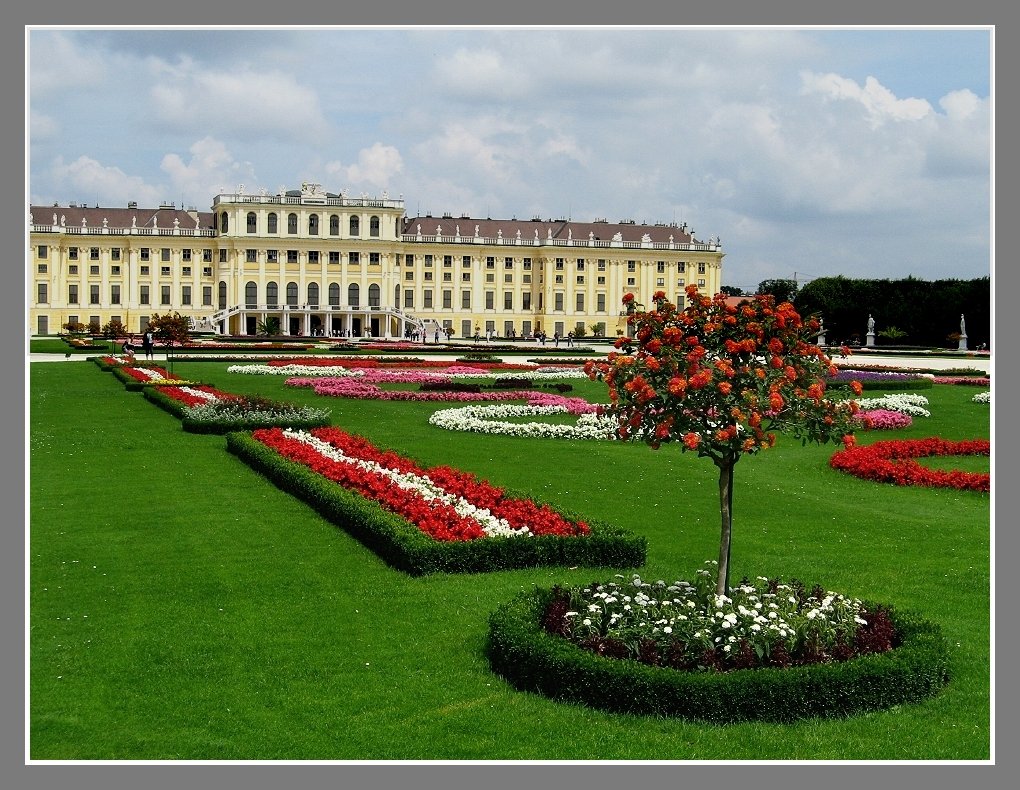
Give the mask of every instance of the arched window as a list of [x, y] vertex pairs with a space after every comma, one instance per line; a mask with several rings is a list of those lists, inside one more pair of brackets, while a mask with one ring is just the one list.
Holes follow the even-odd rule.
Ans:
[[227, 212], [222, 212], [220, 216], [220, 233], [228, 233], [228, 216]]
[[359, 307], [359, 286], [355, 283], [349, 284], [348, 293], [348, 304], [352, 307], [356, 308]]
[[257, 232], [257, 218], [255, 212], [248, 212], [246, 216], [247, 230], [248, 234], [252, 234]]
[[332, 236], [338, 236], [340, 232], [340, 219], [338, 215], [334, 214], [329, 217], [329, 234]]
[[380, 233], [380, 218], [377, 216], [372, 216], [370, 219], [370, 236], [375, 237], [379, 237]]
[[400, 286], [399, 284], [394, 287], [394, 297], [393, 306], [399, 308], [400, 304]]
[[297, 234], [298, 231], [297, 216], [295, 213], [290, 213], [288, 216], [288, 234]]
[[370, 307], [378, 307], [380, 304], [380, 289], [378, 285], [374, 284], [369, 286], [368, 293], [368, 303]]
[[319, 301], [319, 287], [317, 283], [309, 283], [307, 289], [308, 294], [307, 303], [313, 307], [318, 307]]
[[278, 215], [274, 212], [269, 214], [267, 218], [268, 222], [267, 233], [274, 234], [278, 233]]
[[328, 289], [328, 295], [329, 305], [334, 306], [340, 306], [340, 288], [339, 284], [334, 282], [329, 284]]
[[319, 216], [316, 214], [310, 214], [308, 222], [308, 234], [311, 236], [319, 236]]
[[298, 303], [298, 286], [296, 282], [289, 282], [286, 287], [287, 303], [289, 306], [296, 307]]
[[349, 232], [351, 236], [360, 236], [360, 218], [357, 216], [351, 216], [349, 222]]
[[245, 291], [245, 304], [247, 308], [255, 308], [257, 305], [257, 283], [253, 281], [246, 282]]
[[267, 302], [268, 307], [275, 308], [278, 306], [279, 294], [278, 284], [274, 281], [270, 281], [266, 286]]
[[218, 288], [219, 309], [226, 309], [227, 305], [227, 283], [224, 281], [220, 281]]

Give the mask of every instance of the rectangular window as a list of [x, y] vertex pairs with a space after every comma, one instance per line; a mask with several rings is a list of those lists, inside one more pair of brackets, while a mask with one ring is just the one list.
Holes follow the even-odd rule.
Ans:
[[171, 302], [170, 287], [169, 285], [161, 286], [161, 305], [169, 305]]
[[328, 263], [338, 265], [340, 262], [340, 255], [339, 251], [329, 251], [328, 256]]
[[442, 309], [447, 310], [452, 309], [452, 290], [443, 290], [442, 294], [443, 300]]
[[555, 258], [555, 270], [560, 271], [564, 269], [564, 258]]
[[68, 292], [68, 303], [71, 304], [75, 304], [75, 305], [79, 303], [79, 296], [78, 285], [74, 284], [70, 284]]
[[192, 267], [188, 266], [184, 266], [186, 267], [182, 267], [182, 275], [185, 276], [191, 276], [192, 274]]
[[558, 275], [555, 275], [555, 283], [558, 284], [562, 284], [564, 281], [564, 275], [560, 274], [556, 274]]
[[48, 285], [45, 283], [39, 283], [37, 289], [37, 302], [42, 304], [48, 303]]
[[513, 257], [506, 257], [504, 260], [504, 269], [513, 269]]
[[596, 294], [596, 312], [606, 312], [606, 295], [602, 293]]
[[564, 307], [564, 296], [562, 292], [556, 292], [554, 295], [554, 311], [563, 311]]
[[504, 310], [513, 310], [513, 291], [504, 291]]
[[[485, 276], [485, 283], [495, 283], [495, 275], [491, 272], [487, 272]], [[469, 273], [464, 273], [465, 279], [469, 279]]]
[[90, 287], [90, 304], [96, 305], [100, 303], [100, 286], [97, 284], [91, 284]]
[[97, 265], [90, 265], [90, 274], [93, 275], [99, 275], [100, 273], [100, 267]]
[[139, 301], [141, 305], [150, 305], [150, 289], [148, 285], [141, 285], [139, 295]]
[[665, 262], [663, 261], [658, 261], [656, 265], [657, 267], [657, 273], [664, 273], [665, 271]]
[[495, 265], [495, 258], [490, 256], [486, 258], [486, 269], [494, 269]]
[[77, 315], [70, 315], [68, 318], [68, 323], [72, 325], [76, 325], [80, 322]]
[[584, 312], [584, 293], [576, 293], [576, 301], [575, 310], [578, 312]]
[[576, 283], [580, 285], [583, 285], [585, 281], [584, 275], [577, 275], [576, 279]]
[[[413, 254], [407, 254], [403, 257], [405, 257], [405, 265], [408, 267], [413, 267], [414, 263], [414, 258]], [[398, 256], [398, 263], [399, 261], [399, 254]]]
[[522, 276], [522, 280], [524, 284], [530, 284], [531, 282], [531, 275], [529, 274], [525, 274]]
[[48, 265], [43, 263], [44, 264], [38, 264], [37, 269], [37, 273], [44, 274], [42, 273], [47, 273], [48, 267]]
[[452, 267], [452, 256], [446, 255], [448, 256], [444, 256], [443, 264], [444, 268], [448, 268]]
[[431, 271], [428, 271], [424, 272], [424, 280], [427, 281], [432, 281], [433, 277], [433, 273]]
[[190, 285], [183, 285], [182, 288], [182, 305], [190, 306], [192, 301], [192, 290]]
[[348, 252], [348, 264], [360, 264], [360, 256], [359, 252]]
[[462, 309], [471, 309], [471, 290], [462, 290], [462, 296], [461, 305]]
[[700, 288], [704, 288], [706, 283], [705, 284], [705, 279], [701, 278], [699, 278], [698, 283], [698, 287]]
[[170, 248], [161, 248], [161, 261], [167, 262], [171, 260], [171, 252]]
[[[462, 267], [467, 269], [471, 268], [471, 256], [462, 256]], [[491, 267], [486, 266], [490, 269]]]
[[665, 279], [663, 278], [657, 278], [656, 283], [657, 287], [664, 287]]
[[631, 260], [627, 262], [627, 272], [636, 272], [636, 261]]
[[597, 270], [601, 272], [606, 270], [606, 259], [598, 259], [597, 264]]
[[68, 247], [68, 260], [78, 260], [78, 247]]
[[406, 271], [405, 274], [405, 280], [408, 281], [413, 281], [414, 279], [414, 272], [412, 271]]
[[376, 265], [380, 264], [380, 253], [374, 252], [369, 252], [369, 265]]
[[312, 250], [308, 252], [308, 263], [316, 265], [320, 263], [320, 255], [319, 251]]
[[403, 307], [406, 309], [414, 309], [414, 291], [411, 289], [404, 289], [404, 302]]
[[42, 259], [46, 259], [48, 256], [48, 249], [47, 245], [39, 245], [37, 249], [37, 258]]
[[584, 271], [585, 267], [585, 259], [576, 259], [576, 271]]
[[531, 310], [531, 292], [526, 292], [522, 294], [522, 310]]
[[212, 267], [203, 267], [203, 271], [202, 269], [203, 276], [212, 276]]
[[443, 275], [443, 281], [446, 282], [452, 282], [452, 273], [450, 272], [444, 272]]
[[99, 260], [100, 256], [98, 247], [91, 247], [89, 256], [90, 260]]
[[77, 275], [79, 271], [77, 265], [71, 264], [68, 267], [68, 273], [72, 275]]
[[190, 262], [192, 259], [192, 249], [181, 249], [181, 260], [185, 262]]
[[121, 303], [121, 286], [118, 284], [112, 284], [111, 287], [111, 304], [118, 305]]
[[635, 278], [631, 277], [627, 278], [627, 285], [630, 286], [634, 286], [635, 284]]
[[295, 263], [294, 264], [298, 263], [298, 250], [292, 249], [287, 251], [287, 264]]
[[522, 264], [523, 262], [523, 269], [526, 271], [530, 271], [532, 267], [532, 258], [524, 258]]
[[203, 249], [203, 259], [202, 257], [203, 262], [212, 262], [212, 249], [208, 248]]
[[461, 335], [466, 338], [472, 336], [471, 321], [466, 319], [462, 320]]
[[504, 282], [507, 283], [512, 283], [513, 281], [513, 275], [509, 273], [508, 273], [504, 275]]
[[267, 262], [272, 263], [278, 263], [278, 250], [274, 249], [267, 249]]
[[465, 282], [470, 282], [471, 280], [471, 272], [463, 272], [462, 275], [462, 281]]
[[605, 276], [597, 276], [597, 284], [600, 285], [605, 285], [606, 280]]
[[227, 253], [228, 253], [227, 249], [219, 249], [219, 263], [227, 263]]
[[212, 306], [213, 303], [212, 298], [212, 286], [202, 286], [202, 306]]
[[257, 249], [248, 248], [246, 251], [246, 262], [251, 263], [256, 263], [258, 259], [257, 256]]
[[121, 248], [111, 248], [111, 260], [116, 261], [121, 261]]
[[704, 274], [706, 270], [706, 264], [702, 262], [698, 262], [698, 274]]
[[678, 287], [684, 287], [685, 285], [685, 278], [678, 278], [678, 279], [677, 283]]
[[167, 266], [163, 266], [160, 270], [161, 276], [171, 276], [171, 267]]
[[423, 292], [423, 305], [424, 309], [433, 309], [433, 293], [432, 289], [425, 289]]
[[494, 310], [494, 301], [495, 295], [494, 291], [487, 290], [485, 293], [485, 310]]
[[433, 266], [433, 255], [426, 254], [424, 257], [424, 266], [428, 268]]
[[112, 266], [111, 269], [111, 274], [114, 275], [120, 275], [121, 273], [121, 267], [119, 266]]

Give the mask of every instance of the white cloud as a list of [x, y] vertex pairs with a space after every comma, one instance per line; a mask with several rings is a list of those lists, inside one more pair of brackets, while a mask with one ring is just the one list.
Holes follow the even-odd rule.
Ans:
[[32, 111], [30, 114], [30, 137], [33, 142], [37, 142], [47, 140], [55, 137], [59, 130], [59, 125], [54, 118], [46, 114], [40, 112]]
[[302, 83], [297, 76], [275, 72], [258, 72], [248, 69], [230, 72], [205, 72], [189, 61], [183, 61], [178, 67], [156, 64], [154, 70], [161, 81], [149, 89], [157, 121], [175, 129], [211, 129], [222, 135], [233, 134], [243, 138], [273, 137], [314, 143], [327, 133], [329, 125], [323, 115], [317, 93]]
[[165, 197], [159, 189], [148, 184], [140, 177], [130, 176], [118, 167], [106, 166], [88, 156], [82, 156], [66, 165], [60, 157], [51, 166], [49, 176], [65, 190], [63, 199], [76, 198], [85, 203], [97, 202], [101, 205], [123, 205], [127, 199], [134, 200], [143, 205], [154, 205]]
[[964, 89], [951, 92], [940, 99], [939, 103], [951, 120], [962, 120], [972, 116], [980, 108], [981, 100], [969, 90]]
[[467, 97], [485, 97], [496, 100], [526, 95], [531, 89], [532, 81], [517, 64], [508, 64], [500, 53], [488, 49], [469, 50], [461, 47], [449, 56], [439, 58], [435, 64], [435, 74], [440, 86], [454, 93]]
[[381, 188], [387, 187], [392, 183], [392, 179], [403, 171], [403, 160], [397, 148], [377, 142], [372, 146], [359, 152], [357, 164], [344, 165], [338, 160], [326, 164], [325, 169], [327, 173], [350, 182]]
[[40, 98], [54, 92], [80, 89], [84, 86], [98, 86], [108, 78], [109, 64], [102, 53], [78, 47], [72, 38], [59, 31], [35, 31], [29, 33], [28, 48], [30, 67], [29, 78], [30, 88], [33, 98]]
[[222, 190], [232, 191], [241, 183], [251, 186], [257, 182], [252, 165], [247, 162], [236, 162], [224, 142], [206, 136], [189, 147], [190, 159], [186, 162], [177, 154], [166, 154], [161, 160], [160, 169], [168, 175], [172, 186], [171, 194], [201, 195], [203, 200], [198, 203], [200, 207]]
[[933, 111], [927, 100], [915, 98], [899, 99], [872, 76], [867, 77], [863, 88], [854, 80], [832, 73], [818, 74], [810, 72], [802, 72], [802, 90], [806, 93], [819, 93], [830, 99], [854, 101], [861, 105], [869, 118], [872, 127], [876, 128], [887, 120], [900, 121], [915, 121], [923, 118]]

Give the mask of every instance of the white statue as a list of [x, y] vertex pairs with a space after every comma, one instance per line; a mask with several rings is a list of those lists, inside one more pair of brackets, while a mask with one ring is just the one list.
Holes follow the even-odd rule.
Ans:
[[480, 225], [476, 224], [474, 230], [474, 237], [477, 238], [479, 237], [479, 226]]
[[874, 334], [875, 326], [875, 322], [872, 316], [869, 314], [867, 326], [867, 330], [868, 334]]
[[966, 336], [965, 322], [964, 318], [964, 314], [961, 313], [960, 324], [960, 335]]
[[622, 237], [622, 232], [617, 231], [612, 238], [612, 240], [616, 242], [620, 242], [623, 240]]

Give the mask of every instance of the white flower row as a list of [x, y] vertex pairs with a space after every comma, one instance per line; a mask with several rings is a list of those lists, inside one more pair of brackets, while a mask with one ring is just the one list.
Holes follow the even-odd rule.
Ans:
[[508, 418], [543, 416], [569, 413], [567, 408], [559, 406], [488, 405], [438, 410], [428, 419], [431, 425], [450, 430], [535, 438], [560, 438], [590, 440], [612, 440], [616, 438], [617, 423], [614, 419], [593, 413], [583, 414], [578, 417], [576, 425], [552, 424], [539, 422], [523, 423], [508, 422]]
[[362, 371], [353, 371], [341, 366], [301, 365], [289, 364], [281, 366], [259, 365], [232, 365], [227, 368], [227, 372], [254, 375], [319, 376], [343, 377], [348, 376], [360, 376], [364, 375]]
[[372, 474], [383, 476], [401, 489], [410, 491], [427, 501], [435, 501], [452, 506], [461, 517], [476, 521], [487, 535], [495, 537], [513, 537], [531, 534], [527, 526], [514, 529], [506, 520], [495, 516], [486, 508], [480, 508], [460, 496], [449, 493], [427, 476], [393, 470], [374, 462], [348, 456], [337, 448], [304, 431], [285, 429], [283, 434], [313, 448], [321, 455], [335, 462], [347, 464]]
[[972, 401], [976, 403], [991, 403], [991, 391], [986, 391], [984, 392], [978, 393], [973, 396]]
[[898, 412], [912, 416], [931, 417], [931, 412], [924, 408], [929, 402], [924, 395], [900, 393], [871, 398], [857, 398], [858, 407], [863, 411], [881, 409]]

